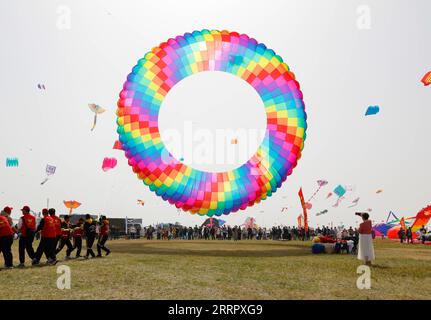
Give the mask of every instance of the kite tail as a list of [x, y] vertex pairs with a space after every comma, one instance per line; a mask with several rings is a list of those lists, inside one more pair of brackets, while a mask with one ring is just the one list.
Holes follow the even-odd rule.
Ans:
[[321, 186], [318, 187], [318, 188], [307, 201], [308, 202], [310, 202], [317, 194], [320, 190], [321, 188]]
[[94, 121], [93, 126], [91, 129], [92, 132], [94, 129], [95, 129], [97, 121], [97, 112], [94, 117]]

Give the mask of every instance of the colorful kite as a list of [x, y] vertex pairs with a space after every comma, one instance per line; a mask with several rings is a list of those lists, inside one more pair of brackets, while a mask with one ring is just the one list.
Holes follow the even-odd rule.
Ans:
[[72, 214], [72, 210], [77, 208], [82, 204], [74, 200], [72, 201], [63, 201], [65, 206], [66, 206], [66, 208], [70, 209], [69, 214], [70, 215]]
[[49, 177], [55, 174], [56, 168], [55, 166], [47, 165], [46, 168], [45, 173], [46, 171], [46, 177], [41, 183], [41, 185], [44, 185], [49, 179]]
[[117, 162], [116, 158], [109, 158], [105, 157], [103, 161], [102, 168], [102, 170], [106, 172], [107, 171], [115, 168], [117, 164]]
[[431, 84], [431, 71], [430, 71], [428, 72], [427, 72], [421, 80], [421, 82], [425, 85], [423, 86], [427, 86]]
[[346, 191], [346, 190], [343, 186], [339, 185], [332, 191], [339, 197], [341, 197], [345, 195]]
[[[133, 172], [154, 192], [170, 203], [192, 213], [211, 216], [218, 216], [244, 209], [266, 199], [275, 192], [292, 172], [300, 157], [306, 135], [306, 116], [302, 93], [294, 75], [280, 57], [271, 49], [244, 34], [233, 32], [213, 30], [204, 30], [188, 33], [168, 40], [155, 47], [140, 60], [128, 76], [120, 95], [117, 112], [117, 132], [129, 164], [133, 168]], [[272, 141], [269, 145], [264, 143], [246, 163], [236, 169], [226, 172], [208, 172], [197, 170], [174, 159], [167, 165], [160, 156], [168, 151], [161, 139], [158, 124], [159, 111], [164, 99], [172, 87], [186, 77], [205, 71], [223, 71], [237, 76], [248, 82], [262, 98], [267, 118], [267, 132], [265, 141]]]
[[324, 180], [317, 180], [318, 187], [317, 189], [307, 201], [307, 202], [311, 202], [311, 200], [315, 197], [322, 187], [323, 187], [328, 184], [328, 181]]
[[377, 106], [369, 106], [366, 111], [365, 116], [374, 115], [378, 114], [380, 110], [380, 107], [376, 105]]
[[16, 158], [6, 158], [6, 167], [18, 167], [19, 165], [19, 159], [15, 157]]
[[431, 205], [430, 205], [418, 212], [418, 213], [415, 218], [415, 220], [411, 226], [412, 227], [412, 231], [415, 232], [419, 230], [422, 226], [427, 225], [431, 218]]
[[93, 126], [91, 129], [92, 132], [95, 129], [97, 121], [97, 115], [100, 114], [104, 113], [106, 110], [98, 105], [97, 105], [93, 103], [92, 104], [88, 104], [89, 107], [92, 112], [94, 113], [94, 117]]

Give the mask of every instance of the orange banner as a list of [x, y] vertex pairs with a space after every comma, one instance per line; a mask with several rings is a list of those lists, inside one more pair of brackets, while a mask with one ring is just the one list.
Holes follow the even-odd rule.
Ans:
[[301, 203], [302, 208], [303, 208], [304, 226], [305, 231], [308, 231], [308, 219], [306, 205], [303, 194], [302, 189], [302, 187], [301, 187], [298, 193]]

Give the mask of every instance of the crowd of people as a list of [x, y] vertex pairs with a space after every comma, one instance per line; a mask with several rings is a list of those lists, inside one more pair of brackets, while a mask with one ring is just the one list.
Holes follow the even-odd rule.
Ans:
[[[54, 265], [58, 262], [57, 256], [66, 246], [66, 259], [70, 259], [72, 252], [76, 250], [75, 258], [80, 258], [81, 254], [83, 238], [86, 240], [86, 253], [83, 258], [87, 259], [91, 257], [102, 257], [102, 250], [107, 256], [111, 252], [106, 246], [110, 230], [109, 220], [105, 216], [101, 215], [99, 221], [95, 221], [90, 215], [86, 215], [85, 219], [81, 218], [75, 225], [70, 222], [70, 216], [58, 217], [54, 208], [46, 209], [42, 209], [42, 216], [38, 224], [36, 217], [31, 214], [30, 206], [25, 206], [21, 209], [22, 215], [19, 220], [18, 224], [14, 225], [11, 218], [12, 208], [6, 206], [0, 214], [0, 250], [3, 254], [5, 264], [5, 268], [13, 268], [13, 257], [12, 248], [15, 238], [18, 238], [19, 267], [25, 267], [26, 252], [31, 261], [32, 265], [39, 265], [43, 254], [47, 260], [47, 264]], [[35, 251], [33, 244], [35, 237], [41, 238]], [[92, 248], [97, 238], [97, 256], [94, 252]]]
[[265, 240], [269, 239], [274, 240], [300, 240], [304, 241], [309, 240], [318, 235], [329, 236], [337, 238], [358, 236], [358, 230], [351, 227], [347, 229], [324, 226], [322, 227], [306, 229], [293, 226], [273, 226], [272, 228], [260, 227], [252, 227], [236, 226], [232, 227], [224, 225], [220, 227], [215, 224], [213, 225], [207, 225], [190, 227], [178, 225], [160, 225], [155, 227], [151, 226], [144, 227], [142, 230], [143, 236], [148, 240], [156, 239], [159, 240], [172, 240], [176, 239], [187, 240], [201, 239], [206, 240], [232, 240], [236, 241], [241, 240]]

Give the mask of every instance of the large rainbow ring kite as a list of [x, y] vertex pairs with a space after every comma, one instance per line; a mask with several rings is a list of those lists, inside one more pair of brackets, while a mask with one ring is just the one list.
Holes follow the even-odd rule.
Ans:
[[[128, 76], [118, 101], [117, 120], [119, 138], [129, 164], [141, 180], [154, 192], [177, 207], [190, 212], [208, 216], [228, 214], [258, 203], [271, 195], [291, 173], [301, 155], [306, 134], [306, 115], [299, 84], [288, 67], [279, 56], [262, 44], [244, 34], [233, 32], [213, 30], [203, 30], [184, 34], [161, 44], [155, 47], [140, 60]], [[231, 171], [214, 173], [197, 170], [184, 164], [172, 157], [161, 140], [158, 124], [159, 110], [165, 97], [173, 86], [184, 78], [202, 71], [224, 71], [238, 76], [253, 86], [263, 100], [267, 118], [267, 129], [264, 141], [257, 151], [245, 164]], [[170, 161], [164, 161], [166, 153], [170, 156]]]

